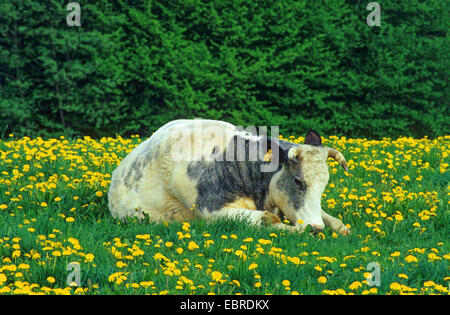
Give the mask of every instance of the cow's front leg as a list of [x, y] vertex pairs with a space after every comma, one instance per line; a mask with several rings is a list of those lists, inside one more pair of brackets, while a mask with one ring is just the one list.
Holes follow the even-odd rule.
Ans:
[[241, 219], [247, 220], [250, 223], [256, 225], [264, 225], [277, 228], [282, 230], [297, 231], [296, 227], [287, 225], [281, 222], [280, 218], [276, 215], [267, 211], [245, 209], [243, 208], [233, 208], [225, 207], [211, 213], [209, 219], [215, 220], [220, 218]]
[[328, 214], [324, 211], [322, 209], [322, 218], [326, 226], [330, 226], [332, 230], [336, 231], [343, 235], [348, 235], [350, 234], [350, 230], [345, 226], [341, 220], [332, 216]]

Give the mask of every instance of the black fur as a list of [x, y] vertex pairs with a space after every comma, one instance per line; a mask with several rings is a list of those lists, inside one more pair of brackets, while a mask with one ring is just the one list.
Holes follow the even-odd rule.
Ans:
[[[276, 148], [276, 142], [269, 138], [263, 138], [256, 144], [250, 140], [235, 136], [230, 142], [225, 151], [218, 156], [216, 152], [212, 152], [218, 159], [214, 161], [194, 161], [190, 163], [187, 169], [187, 175], [191, 178], [197, 181], [197, 188], [198, 196], [196, 203], [200, 211], [216, 211], [222, 208], [225, 204], [233, 202], [237, 197], [251, 197], [254, 201], [257, 209], [262, 210], [267, 197], [270, 181], [275, 173], [281, 170], [282, 166], [286, 161], [287, 151], [296, 144], [285, 141], [280, 141]], [[264, 151], [259, 154], [249, 154], [251, 149], [257, 148], [259, 151], [264, 146], [273, 150], [279, 150], [280, 158], [280, 163], [278, 169], [272, 172], [261, 172], [261, 166], [270, 162], [263, 161]], [[238, 155], [237, 145], [245, 144], [245, 157], [242, 162], [237, 159], [243, 157]], [[288, 190], [289, 184], [282, 182], [284, 189]], [[231, 150], [233, 159], [225, 154]], [[296, 205], [298, 202], [295, 197], [293, 201]], [[292, 180], [290, 186], [294, 186]], [[256, 156], [256, 160], [251, 159]]]

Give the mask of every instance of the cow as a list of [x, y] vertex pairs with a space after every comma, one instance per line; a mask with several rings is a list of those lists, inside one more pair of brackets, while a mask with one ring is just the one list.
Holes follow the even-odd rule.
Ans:
[[[154, 222], [189, 221], [198, 218], [209, 220], [216, 220], [220, 218], [245, 219], [255, 226], [270, 225], [280, 229], [303, 232], [308, 225], [313, 232], [318, 233], [326, 226], [344, 235], [349, 234], [349, 230], [340, 220], [326, 213], [321, 207], [321, 198], [329, 179], [328, 167], [326, 161], [328, 157], [335, 159], [348, 172], [348, 168], [344, 156], [337, 150], [323, 146], [320, 135], [312, 130], [307, 132], [304, 144], [297, 144], [264, 135], [259, 136], [223, 121], [194, 119], [192, 120], [175, 120], [166, 124], [132, 150], [112, 173], [108, 197], [108, 203], [112, 216], [122, 220], [128, 217], [147, 218]], [[284, 224], [280, 217], [285, 217], [291, 224]]]

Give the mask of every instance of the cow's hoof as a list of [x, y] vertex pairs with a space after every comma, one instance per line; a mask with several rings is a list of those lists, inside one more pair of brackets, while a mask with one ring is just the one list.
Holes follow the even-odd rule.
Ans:
[[261, 219], [264, 225], [268, 226], [275, 225], [281, 223], [281, 221], [279, 217], [267, 211], [266, 210], [261, 218]]
[[339, 233], [344, 236], [346, 236], [350, 235], [350, 229], [345, 226], [343, 227], [339, 230]]
[[301, 230], [294, 226], [289, 225], [279, 222], [281, 223], [277, 223], [270, 226], [280, 230], [287, 231], [291, 233], [300, 233], [301, 231]]
[[294, 226], [287, 225], [287, 230], [292, 233], [301, 233], [301, 231], [298, 227]]

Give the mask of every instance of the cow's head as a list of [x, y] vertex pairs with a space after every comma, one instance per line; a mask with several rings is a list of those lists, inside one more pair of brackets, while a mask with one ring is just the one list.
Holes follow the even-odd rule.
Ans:
[[322, 146], [321, 136], [316, 131], [309, 131], [306, 135], [305, 144], [295, 145], [285, 142], [280, 142], [271, 146], [273, 156], [274, 150], [278, 151], [281, 168], [273, 176], [269, 186], [269, 194], [270, 202], [281, 210], [286, 217], [302, 231], [309, 225], [316, 231], [323, 229], [324, 225], [322, 217], [321, 198], [329, 179], [328, 167], [326, 163], [327, 158], [330, 157], [338, 161], [343, 168], [348, 171], [347, 164], [343, 155], [338, 150]]

